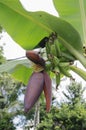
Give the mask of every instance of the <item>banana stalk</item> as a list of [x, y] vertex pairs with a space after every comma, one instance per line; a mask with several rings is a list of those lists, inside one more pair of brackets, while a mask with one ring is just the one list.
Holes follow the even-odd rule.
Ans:
[[82, 70], [82, 69], [75, 66], [72, 66], [71, 64], [70, 69], [76, 73], [80, 76], [86, 81], [86, 71]]
[[[82, 52], [80, 52], [80, 48], [76, 49], [66, 41], [62, 38], [63, 37], [58, 36], [58, 40], [63, 44], [74, 57], [81, 62], [81, 63], [86, 69], [86, 58], [84, 57]], [[81, 49], [82, 51], [82, 48]]]

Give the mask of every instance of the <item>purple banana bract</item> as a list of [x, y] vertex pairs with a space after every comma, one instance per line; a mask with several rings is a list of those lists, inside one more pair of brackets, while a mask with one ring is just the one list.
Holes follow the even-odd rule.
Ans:
[[[44, 70], [37, 72], [33, 72], [33, 73], [30, 78], [27, 87], [24, 100], [24, 104], [25, 112], [28, 112], [34, 105], [38, 99], [44, 89], [44, 92], [46, 100], [46, 111], [49, 112], [50, 110], [52, 97], [52, 93], [51, 80], [49, 76], [45, 71], [46, 70]], [[28, 51], [27, 50], [26, 55], [30, 60], [36, 64], [40, 64], [39, 65], [45, 68], [45, 63], [44, 59], [39, 56], [36, 52], [32, 51]]]

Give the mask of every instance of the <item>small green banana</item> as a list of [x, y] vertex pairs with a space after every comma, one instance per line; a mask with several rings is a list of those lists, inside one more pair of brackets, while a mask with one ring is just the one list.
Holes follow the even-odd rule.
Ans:
[[59, 72], [57, 75], [56, 73], [56, 88], [57, 90], [60, 83], [60, 77], [61, 79], [60, 74]]
[[59, 43], [58, 39], [55, 39], [54, 42], [55, 47], [56, 51], [57, 57], [60, 57], [61, 56], [61, 52]]
[[58, 75], [59, 72], [60, 74], [60, 70], [58, 66], [55, 66], [53, 70], [54, 73]]
[[64, 53], [62, 50], [61, 57], [62, 61], [74, 61], [75, 59], [75, 57], [71, 55], [71, 54], [64, 51]]
[[72, 64], [72, 62], [59, 62], [59, 66], [62, 67], [69, 67], [70, 64]]
[[52, 59], [54, 66], [58, 66], [58, 65], [60, 61], [56, 56], [53, 56], [53, 59]]
[[72, 78], [72, 76], [69, 72], [67, 67], [58, 67], [60, 68], [60, 72], [66, 76], [70, 78]]
[[52, 45], [51, 46], [51, 52], [50, 52], [52, 56], [57, 56], [56, 47], [55, 49], [55, 44], [54, 44]]
[[86, 71], [82, 70], [82, 69], [77, 67], [73, 65], [73, 67], [71, 64], [70, 69], [76, 73], [80, 76], [86, 81]]
[[46, 51], [47, 55], [50, 54], [51, 47], [50, 46], [49, 42], [47, 42], [46, 45]]

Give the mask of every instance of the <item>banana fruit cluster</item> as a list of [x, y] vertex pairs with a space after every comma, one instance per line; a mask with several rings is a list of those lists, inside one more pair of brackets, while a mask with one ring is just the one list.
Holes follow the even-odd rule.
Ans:
[[[56, 77], [56, 87], [57, 85], [57, 88], [60, 83], [61, 77], [65, 75], [65, 76], [73, 79], [73, 78], [69, 71], [70, 67], [71, 64], [72, 66], [74, 59], [75, 61], [75, 58], [71, 53], [66, 50], [65, 49], [65, 48], [62, 50], [59, 42], [57, 37], [58, 37], [55, 33], [51, 35], [50, 38], [46, 44], [46, 49], [47, 57], [50, 62], [50, 64], [51, 68], [50, 68], [53, 73], [54, 71], [54, 73]], [[47, 67], [47, 64], [46, 65]]]
[[[68, 43], [66, 44], [65, 42], [64, 40], [59, 37], [56, 33], [52, 33], [49, 37], [49, 39], [46, 44], [46, 48], [47, 58], [50, 64], [50, 66], [48, 63], [49, 69], [53, 72], [54, 72], [54, 73], [56, 77], [56, 86], [57, 88], [60, 83], [62, 76], [64, 76], [68, 77], [73, 80], [74, 80], [74, 79], [70, 73], [70, 70], [74, 71], [76, 73], [80, 76], [86, 81], [86, 71], [83, 70], [75, 66], [74, 63], [75, 60], [79, 60], [78, 57], [74, 56], [76, 55], [70, 52], [72, 51], [68, 51], [71, 49], [68, 49], [69, 47], [70, 45]], [[73, 48], [77, 51], [82, 55], [83, 55], [83, 48], [85, 53], [86, 48], [85, 50], [85, 46], [84, 49], [81, 44], [81, 41], [77, 47], [77, 45], [72, 43], [71, 45], [73, 50]], [[61, 44], [61, 42], [64, 42], [64, 44], [65, 44], [68, 46], [68, 48], [65, 47], [67, 46], [63, 46], [63, 44]], [[47, 66], [47, 64], [45, 65]], [[48, 67], [45, 67], [47, 68], [48, 68]]]

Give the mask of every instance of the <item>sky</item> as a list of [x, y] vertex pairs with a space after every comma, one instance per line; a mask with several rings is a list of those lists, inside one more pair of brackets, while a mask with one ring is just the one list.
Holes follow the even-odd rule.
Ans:
[[[20, 57], [25, 56], [25, 50], [22, 48], [14, 41], [13, 40], [6, 32], [2, 32], [4, 33], [0, 35], [3, 35], [2, 39], [0, 41], [0, 45], [4, 45], [2, 44], [5, 43], [4, 48], [4, 55], [5, 55], [7, 59], [12, 59]], [[45, 11], [51, 14], [58, 16], [58, 14], [55, 9], [53, 5], [52, 0], [20, 0], [26, 10], [31, 11], [39, 11], [37, 10]], [[65, 87], [65, 85], [68, 85], [69, 83], [69, 79], [65, 80], [65, 78], [64, 78], [61, 83], [60, 87], [62, 88], [58, 90], [59, 91], [54, 94], [56, 95], [58, 94], [57, 98], [58, 98], [58, 96], [60, 101], [62, 97], [60, 96], [62, 91], [64, 91]], [[86, 82], [81, 78], [74, 73], [72, 72], [73, 75], [77, 82], [80, 81], [78, 82], [82, 82], [83, 86], [85, 86]], [[82, 64], [78, 63], [78, 66], [80, 66], [84, 69], [81, 65]], [[22, 128], [18, 128], [18, 130], [22, 130]]]

